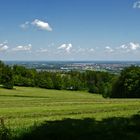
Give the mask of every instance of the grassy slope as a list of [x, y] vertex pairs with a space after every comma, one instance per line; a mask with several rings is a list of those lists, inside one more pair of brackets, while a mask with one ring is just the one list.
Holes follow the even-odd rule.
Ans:
[[14, 87], [17, 89], [13, 90], [0, 89], [0, 117], [3, 117], [5, 120], [6, 125], [7, 125], [13, 128], [24, 127], [32, 125], [35, 122], [41, 122], [45, 120], [60, 120], [64, 118], [86, 118], [86, 117], [90, 118], [94, 118], [98, 120], [102, 119], [103, 118], [123, 116], [129, 116], [138, 113], [140, 110], [140, 100], [138, 99], [105, 99], [103, 98], [99, 95], [90, 94], [85, 92], [79, 92], [49, 90], [36, 88], [24, 87]]

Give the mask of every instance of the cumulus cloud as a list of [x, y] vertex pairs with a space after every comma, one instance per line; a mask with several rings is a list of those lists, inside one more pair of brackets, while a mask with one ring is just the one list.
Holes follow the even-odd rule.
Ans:
[[119, 47], [121, 49], [127, 49], [128, 47], [128, 46], [124, 44]]
[[9, 47], [6, 45], [2, 45], [4, 46], [0, 46], [0, 51], [4, 51], [8, 50]]
[[129, 45], [131, 50], [138, 50], [136, 49], [140, 48], [140, 44], [131, 42], [130, 43]]
[[63, 44], [57, 48], [60, 50], [64, 50], [69, 53], [72, 47], [72, 44]]
[[4, 42], [0, 44], [0, 51], [5, 51], [9, 49], [9, 46], [8, 48], [7, 43], [9, 42], [5, 41]]
[[13, 47], [13, 51], [30, 51], [32, 47], [32, 46], [33, 45], [29, 44], [26, 46], [22, 46], [20, 45], [14, 48]]
[[38, 28], [42, 30], [52, 31], [52, 29], [50, 25], [49, 24], [49, 23], [36, 19], [31, 23], [31, 24]]
[[135, 3], [134, 1], [133, 8], [140, 8], [140, 1], [136, 1]]
[[38, 19], [36, 19], [31, 22], [27, 21], [19, 26], [23, 29], [29, 28], [27, 27], [33, 26], [41, 30], [50, 31], [52, 31], [52, 29], [50, 25], [48, 25], [50, 24], [46, 22]]
[[105, 49], [107, 52], [112, 53], [114, 51], [111, 47], [107, 46], [106, 45]]
[[131, 42], [130, 43], [121, 45], [119, 48], [120, 52], [122, 50], [126, 52], [135, 51], [139, 49], [140, 48], [140, 44], [139, 43], [135, 43]]

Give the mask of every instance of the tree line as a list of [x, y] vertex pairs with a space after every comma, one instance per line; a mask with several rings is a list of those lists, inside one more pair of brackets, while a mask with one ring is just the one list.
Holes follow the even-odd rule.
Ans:
[[14, 85], [15, 86], [16, 86], [37, 87], [49, 89], [66, 90], [85, 90], [90, 92], [91, 93], [102, 94], [104, 98], [105, 97], [116, 97], [120, 98], [131, 97], [140, 97], [140, 68], [135, 66], [132, 66], [128, 68], [126, 68], [119, 74], [121, 75], [115, 75], [107, 72], [93, 71], [89, 71], [81, 72], [77, 71], [63, 72], [56, 72], [38, 71], [34, 69], [27, 69], [27, 68], [23, 66], [15, 65], [11, 67], [7, 65], [0, 61], [0, 85], [4, 87], [5, 88], [12, 89]]

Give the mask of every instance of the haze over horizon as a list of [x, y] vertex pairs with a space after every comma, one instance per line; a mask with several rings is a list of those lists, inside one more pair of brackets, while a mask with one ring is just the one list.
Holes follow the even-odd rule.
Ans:
[[1, 20], [0, 25], [0, 60], [47, 60], [45, 61], [56, 60], [76, 61], [83, 60], [89, 61], [94, 60], [120, 60], [133, 60], [140, 60], [140, 32], [140, 18], [139, 20], [140, 12], [140, 0], [101, 0], [41, 0], [0, 0], [0, 16]]

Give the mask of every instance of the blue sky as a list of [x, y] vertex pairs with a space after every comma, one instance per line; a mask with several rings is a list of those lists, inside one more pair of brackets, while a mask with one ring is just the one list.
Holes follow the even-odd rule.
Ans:
[[140, 60], [140, 0], [0, 0], [0, 59], [5, 60]]

